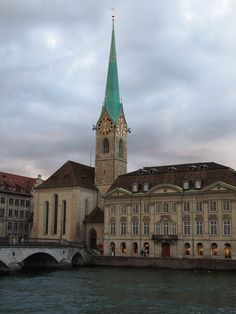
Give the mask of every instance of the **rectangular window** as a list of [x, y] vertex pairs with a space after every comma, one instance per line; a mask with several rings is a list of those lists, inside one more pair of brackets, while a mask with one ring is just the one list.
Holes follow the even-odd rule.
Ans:
[[132, 186], [132, 192], [138, 192], [138, 183], [133, 183]]
[[159, 212], [161, 212], [162, 208], [162, 203], [156, 203], [156, 206], [155, 206], [157, 214]]
[[138, 235], [139, 231], [139, 223], [137, 222], [132, 222], [132, 235]]
[[126, 226], [127, 226], [126, 222], [121, 222], [120, 225], [120, 234], [122, 235], [126, 235], [126, 228], [127, 230]]
[[116, 233], [116, 223], [115, 222], [111, 222], [110, 225], [110, 235], [115, 235]]
[[20, 201], [21, 206], [25, 206], [25, 200], [21, 199], [21, 203]]
[[186, 235], [190, 235], [190, 222], [188, 221], [183, 221], [183, 234]]
[[230, 209], [230, 201], [228, 200], [224, 200], [223, 203], [223, 210], [225, 211], [229, 211]]
[[11, 217], [12, 217], [13, 213], [12, 209], [11, 208], [8, 212], [8, 216]]
[[138, 214], [139, 212], [139, 208], [138, 204], [134, 204], [133, 207], [133, 214]]
[[20, 212], [20, 218], [24, 218], [24, 211], [22, 209]]
[[0, 211], [0, 217], [4, 217], [4, 208], [1, 208]]
[[23, 229], [23, 223], [21, 221], [19, 224], [19, 230], [22, 231]]
[[26, 211], [25, 213], [25, 217], [28, 218], [29, 216], [29, 211]]
[[5, 204], [5, 197], [1, 197], [1, 204]]
[[227, 220], [223, 221], [223, 234], [226, 235], [230, 235], [231, 233], [231, 221]]
[[196, 202], [196, 211], [198, 212], [202, 212], [203, 210], [203, 203], [201, 202]]
[[216, 201], [210, 201], [209, 204], [209, 211], [211, 212], [215, 212], [217, 209], [217, 205]]
[[144, 213], [149, 213], [149, 204], [144, 204]]
[[114, 215], [116, 211], [116, 205], [112, 205], [114, 204], [110, 205], [110, 215]]
[[18, 217], [19, 211], [17, 210], [14, 211], [14, 215], [17, 219]]
[[127, 212], [127, 205], [126, 204], [122, 204], [121, 207], [121, 214], [126, 214]]
[[163, 234], [165, 235], [169, 235], [169, 226], [168, 222], [164, 222], [163, 225]]
[[176, 203], [172, 203], [171, 206], [171, 210], [172, 212], [176, 212]]
[[210, 235], [217, 235], [217, 221], [215, 220], [211, 220], [210, 223]]
[[15, 206], [19, 206], [19, 199], [15, 199]]
[[195, 182], [195, 189], [200, 189], [202, 184], [201, 181], [201, 179], [196, 179]]
[[12, 222], [8, 222], [8, 230], [12, 230]]
[[196, 224], [196, 234], [198, 235], [202, 235], [203, 233], [203, 221], [197, 221]]
[[14, 231], [17, 231], [18, 229], [18, 223], [14, 223]]
[[177, 233], [177, 228], [176, 224], [172, 224], [172, 235], [176, 235]]
[[9, 205], [13, 205], [14, 201], [13, 198], [9, 198]]
[[169, 204], [165, 202], [163, 205], [163, 212], [169, 212]]
[[26, 222], [24, 230], [26, 232], [28, 232], [28, 224]]
[[155, 226], [155, 234], [157, 235], [161, 235], [161, 225], [158, 223], [156, 223]]
[[[26, 200], [25, 206], [28, 207], [30, 206], [30, 201], [28, 200]], [[28, 227], [27, 226], [27, 228], [28, 228]]]
[[183, 189], [185, 190], [189, 189], [190, 186], [189, 181], [190, 180], [185, 180], [183, 183]]
[[183, 211], [185, 212], [189, 212], [190, 210], [190, 203], [188, 202], [184, 202], [183, 205]]
[[144, 235], [149, 235], [149, 222], [144, 222], [143, 229], [144, 227], [143, 232], [144, 230]]

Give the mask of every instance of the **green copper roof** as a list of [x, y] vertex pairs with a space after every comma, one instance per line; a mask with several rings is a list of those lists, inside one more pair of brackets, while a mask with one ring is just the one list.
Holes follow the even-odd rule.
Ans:
[[119, 89], [118, 76], [117, 62], [116, 57], [115, 36], [114, 27], [114, 21], [113, 19], [111, 44], [109, 62], [107, 80], [104, 104], [103, 108], [102, 113], [106, 110], [112, 119], [114, 123], [116, 123], [122, 111], [122, 104], [120, 101]]

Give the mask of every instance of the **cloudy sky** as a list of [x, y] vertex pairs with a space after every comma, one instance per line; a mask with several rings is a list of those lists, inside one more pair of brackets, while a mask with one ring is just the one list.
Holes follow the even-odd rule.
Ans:
[[99, 117], [104, 97], [111, 35], [111, 8], [115, 6], [116, 14], [115, 29], [120, 89], [127, 121], [132, 131], [128, 140], [128, 150], [129, 170], [146, 166], [203, 161], [216, 161], [236, 169], [236, 0], [152, 0], [146, 1], [128, 0], [85, 0], [0, 0], [0, 147], [0, 170], [35, 177], [39, 172], [45, 179], [68, 159], [87, 164], [94, 163], [95, 135], [91, 128]]

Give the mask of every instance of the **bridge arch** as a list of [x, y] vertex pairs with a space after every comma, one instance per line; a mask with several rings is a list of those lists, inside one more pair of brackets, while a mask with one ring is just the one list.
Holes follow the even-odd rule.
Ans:
[[50, 268], [54, 268], [58, 266], [59, 263], [58, 262], [53, 256], [47, 253], [42, 252], [38, 252], [30, 255], [22, 261], [21, 265], [23, 269], [42, 268], [46, 268], [46, 269]]
[[0, 273], [2, 271], [6, 271], [8, 267], [7, 266], [4, 262], [0, 260]]
[[84, 261], [82, 255], [81, 256], [80, 252], [76, 252], [73, 256], [71, 262], [72, 266], [73, 266], [77, 267], [82, 266], [84, 265]]

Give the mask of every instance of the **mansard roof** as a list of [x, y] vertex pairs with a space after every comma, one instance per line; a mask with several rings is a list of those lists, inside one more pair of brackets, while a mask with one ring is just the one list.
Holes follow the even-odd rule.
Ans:
[[104, 223], [104, 213], [102, 209], [98, 207], [97, 207], [95, 208], [94, 208], [92, 212], [85, 218], [85, 223]]
[[36, 184], [38, 179], [36, 178], [32, 178], [18, 175], [4, 172], [0, 172], [0, 190], [8, 193], [9, 192], [27, 194], [31, 194], [33, 188]]
[[152, 167], [146, 167], [120, 176], [116, 179], [107, 192], [107, 193], [117, 188], [121, 188], [126, 190], [132, 192], [132, 184], [135, 183], [142, 185], [144, 183], [149, 183], [149, 187], [153, 187], [159, 185], [167, 184], [176, 186], [183, 187], [183, 182], [187, 180], [190, 182], [190, 189], [194, 187], [194, 183], [197, 179], [201, 180], [201, 189], [203, 189], [207, 186], [216, 182], [223, 182], [236, 187], [236, 171], [226, 166], [213, 162], [203, 162], [201, 163], [193, 163], [173, 165], [168, 165]]
[[95, 172], [93, 167], [88, 166], [72, 161], [68, 161], [54, 173], [45, 181], [39, 186], [38, 185], [37, 189], [43, 189], [63, 187], [69, 187], [76, 186], [85, 188], [93, 190], [97, 190], [94, 184], [94, 172]]

